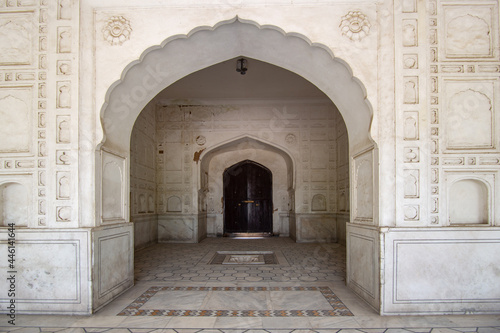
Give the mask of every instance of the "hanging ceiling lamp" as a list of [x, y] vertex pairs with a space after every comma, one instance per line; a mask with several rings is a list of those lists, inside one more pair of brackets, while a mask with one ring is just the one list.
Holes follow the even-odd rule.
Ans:
[[240, 73], [241, 75], [245, 75], [247, 70], [247, 60], [243, 58], [237, 60], [236, 71]]

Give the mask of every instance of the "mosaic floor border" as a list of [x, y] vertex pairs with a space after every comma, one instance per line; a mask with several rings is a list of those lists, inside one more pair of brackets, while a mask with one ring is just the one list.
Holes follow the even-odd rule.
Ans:
[[[351, 312], [329, 287], [151, 287], [119, 313], [118, 316], [166, 316], [199, 317], [318, 317], [341, 316], [354, 316]], [[187, 310], [165, 309], [139, 309], [159, 291], [263, 291], [319, 291], [325, 298], [332, 307], [332, 310], [228, 310]]]
[[126, 332], [135, 333], [320, 333], [324, 332], [331, 333], [444, 333], [493, 333], [500, 332], [500, 327], [493, 326], [475, 327], [449, 327], [445, 328], [441, 327], [427, 328], [376, 328], [332, 329], [264, 329], [260, 328], [256, 329], [227, 329], [207, 328], [203, 329], [169, 328], [127, 328], [72, 327], [50, 327], [52, 328], [42, 327], [4, 326], [0, 326], [0, 332], [40, 332], [47, 333], [51, 332], [68, 333], [122, 333]]

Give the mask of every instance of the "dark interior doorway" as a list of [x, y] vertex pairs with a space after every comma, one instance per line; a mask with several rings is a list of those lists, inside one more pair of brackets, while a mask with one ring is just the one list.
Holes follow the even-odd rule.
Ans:
[[265, 167], [253, 161], [245, 160], [234, 165], [225, 170], [223, 177], [224, 191], [224, 235], [228, 236], [251, 235], [272, 235], [272, 213], [273, 209], [272, 198], [272, 172]]

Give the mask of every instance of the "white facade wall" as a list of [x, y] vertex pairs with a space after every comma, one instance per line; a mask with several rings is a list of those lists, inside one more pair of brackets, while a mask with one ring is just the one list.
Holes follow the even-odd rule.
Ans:
[[[193, 1], [143, 1], [85, 0], [0, 1], [0, 159], [1, 252], [6, 256], [7, 223], [17, 224], [18, 261], [19, 276], [38, 269], [40, 253], [54, 253], [53, 259], [42, 266], [49, 274], [19, 288], [18, 311], [28, 313], [91, 313], [133, 284], [133, 229], [134, 201], [129, 199], [129, 189], [139, 183], [131, 174], [131, 132], [138, 115], [157, 93], [185, 75], [239, 55], [251, 57], [291, 70], [318, 86], [336, 105], [346, 124], [349, 147], [349, 188], [338, 179], [337, 200], [343, 186], [350, 199], [350, 213], [347, 225], [348, 285], [383, 314], [499, 313], [498, 274], [490, 268], [500, 266], [498, 254], [500, 215], [498, 183], [500, 166], [499, 97], [499, 1], [474, 1], [416, 0], [292, 2], [277, 0], [255, 2], [251, 5], [222, 0], [204, 4]], [[107, 278], [112, 267], [119, 267], [120, 277]], [[304, 204], [303, 195], [293, 199], [297, 209]], [[5, 280], [6, 269], [2, 260], [0, 279]], [[39, 299], [35, 290], [45, 290], [48, 294]], [[5, 310], [7, 299], [0, 298], [0, 309]], [[189, 165], [195, 180], [196, 162]], [[194, 194], [190, 199], [194, 209], [198, 202]], [[198, 189], [193, 182], [189, 190], [193, 195]], [[464, 279], [451, 279], [459, 273]]]

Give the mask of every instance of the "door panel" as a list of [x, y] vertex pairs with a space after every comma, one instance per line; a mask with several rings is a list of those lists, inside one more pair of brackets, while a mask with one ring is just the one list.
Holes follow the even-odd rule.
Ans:
[[230, 167], [224, 173], [224, 233], [272, 233], [272, 173], [265, 167], [253, 161], [246, 160]]

